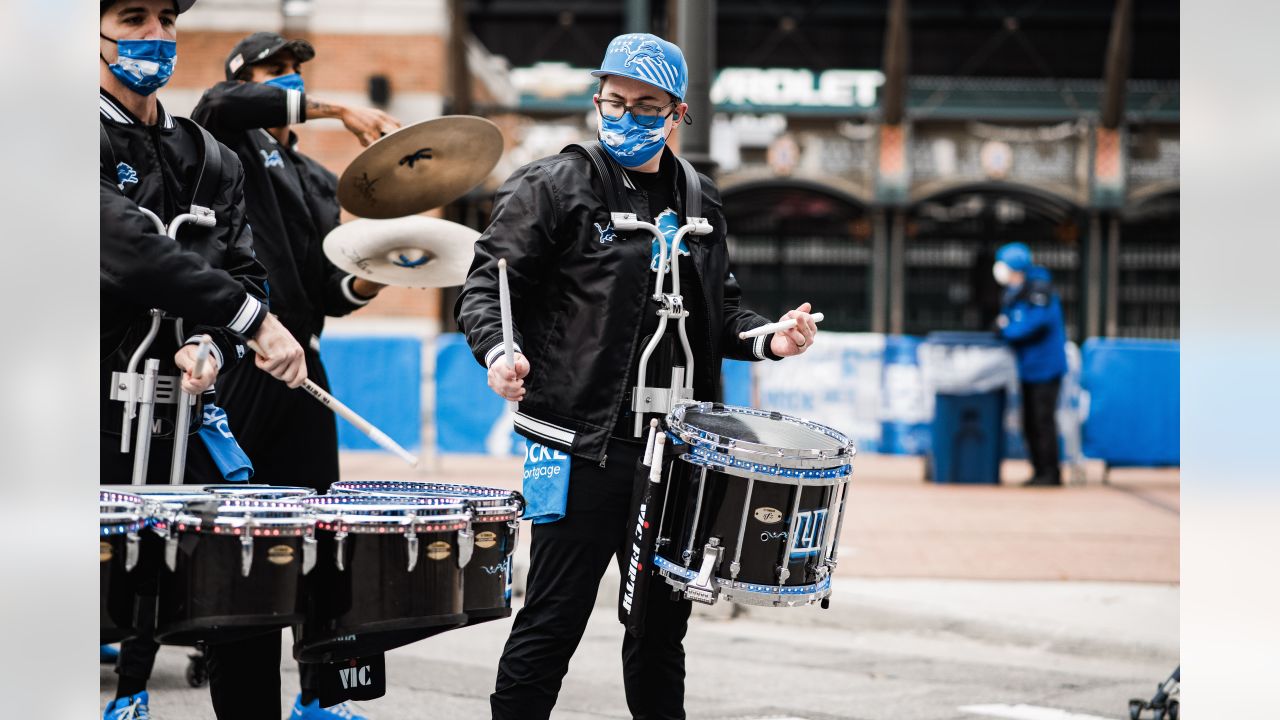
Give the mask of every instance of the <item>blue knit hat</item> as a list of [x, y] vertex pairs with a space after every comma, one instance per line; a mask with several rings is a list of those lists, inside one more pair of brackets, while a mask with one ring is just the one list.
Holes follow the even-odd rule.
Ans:
[[683, 54], [678, 46], [654, 35], [645, 33], [634, 33], [617, 36], [610, 42], [600, 68], [590, 74], [596, 77], [614, 75], [631, 78], [657, 87], [680, 100], [684, 98], [688, 87], [688, 73]]
[[999, 248], [996, 253], [996, 261], [1005, 263], [1012, 271], [1025, 272], [1032, 267], [1032, 259], [1031, 252], [1028, 246], [1019, 242], [1007, 244]]

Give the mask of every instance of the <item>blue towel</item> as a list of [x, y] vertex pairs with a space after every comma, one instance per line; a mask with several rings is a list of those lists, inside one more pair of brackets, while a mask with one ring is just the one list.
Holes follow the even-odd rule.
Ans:
[[228, 482], [243, 482], [249, 480], [253, 475], [254, 470], [251, 461], [241, 448], [231, 432], [225, 410], [209, 402], [203, 406], [203, 421], [199, 434], [218, 468]]
[[538, 524], [554, 522], [563, 518], [565, 514], [570, 470], [570, 457], [564, 453], [536, 443], [526, 442], [522, 492], [526, 503], [523, 518]]

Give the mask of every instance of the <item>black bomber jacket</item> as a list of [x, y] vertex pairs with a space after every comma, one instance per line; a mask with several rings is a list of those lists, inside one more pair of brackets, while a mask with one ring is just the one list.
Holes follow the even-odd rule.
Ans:
[[[112, 371], [122, 371], [149, 328], [148, 310], [154, 307], [183, 320], [182, 339], [175, 337], [175, 322], [166, 319], [147, 356], [160, 359], [161, 374], [176, 373], [172, 358], [180, 343], [202, 332], [213, 338], [221, 376], [246, 355], [242, 337], [254, 335], [267, 313], [266, 271], [256, 258], [244, 207], [242, 166], [233, 152], [216, 142], [215, 147], [221, 154], [221, 173], [212, 203], [217, 226], [206, 228], [189, 222], [178, 229], [176, 241], [159, 231], [139, 208], [153, 211], [165, 224], [189, 209], [200, 170], [201, 140], [161, 107], [156, 125], [144, 125], [107, 92], [101, 90], [99, 108], [104, 143], [100, 171], [100, 321], [101, 431], [115, 435], [120, 430], [122, 404], [108, 399]], [[159, 436], [169, 436], [173, 427], [161, 416]], [[198, 427], [200, 413], [193, 413], [192, 431]], [[157, 412], [171, 411], [174, 405], [160, 405]]]
[[[456, 317], [478, 362], [487, 367], [503, 356], [497, 268], [499, 258], [507, 259], [515, 345], [531, 364], [525, 382], [526, 394], [515, 416], [515, 430], [530, 440], [605, 464], [608, 440], [628, 392], [629, 367], [637, 353], [643, 311], [652, 312], [652, 274], [649, 270], [652, 235], [646, 231], [613, 231], [602, 184], [585, 155], [573, 150], [535, 161], [518, 170], [497, 190], [490, 225], [476, 242], [474, 262], [455, 306]], [[700, 175], [703, 214], [714, 230], [703, 236], [686, 235], [698, 281], [681, 286], [700, 290], [707, 317], [688, 324], [688, 333], [707, 333], [694, 347], [709, 348], [709, 357], [695, 357], [694, 398], [709, 401], [718, 393], [721, 358], [748, 360], [779, 359], [768, 350], [772, 335], [741, 341], [737, 333], [771, 322], [740, 305], [741, 290], [729, 268], [725, 221], [717, 188], [709, 178]], [[645, 193], [627, 183], [628, 200], [640, 219], [652, 222]], [[682, 224], [684, 179], [678, 171], [670, 174]], [[670, 149], [664, 149], [663, 163], [676, 164]]]

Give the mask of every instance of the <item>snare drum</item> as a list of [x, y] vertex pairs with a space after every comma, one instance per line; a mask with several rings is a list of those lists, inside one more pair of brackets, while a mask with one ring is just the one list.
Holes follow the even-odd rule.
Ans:
[[296, 659], [307, 662], [332, 662], [384, 652], [464, 624], [462, 568], [468, 564], [473, 546], [470, 526], [472, 511], [467, 502], [448, 498], [323, 495], [301, 500], [314, 513], [318, 545], [317, 564], [307, 581], [305, 618], [293, 649]]
[[134, 611], [138, 580], [142, 573], [138, 568], [141, 552], [141, 533], [148, 523], [143, 499], [137, 495], [100, 490], [99, 504], [100, 512], [100, 635], [102, 643], [116, 642], [137, 634]]
[[734, 603], [768, 606], [794, 606], [824, 600], [830, 593], [831, 574], [836, 564], [847, 484], [855, 451], [848, 437], [830, 428], [779, 413], [708, 403], [678, 405], [667, 417], [668, 431], [680, 453], [666, 471], [666, 485], [654, 563], [657, 571], [688, 598], [711, 604], [720, 596]]
[[339, 481], [332, 486], [331, 492], [355, 495], [399, 495], [465, 499], [474, 510], [473, 528], [474, 548], [471, 560], [464, 569], [464, 606], [468, 625], [511, 616], [511, 600], [512, 558], [518, 541], [518, 522], [524, 507], [523, 497], [518, 492], [488, 487], [405, 481]]
[[162, 643], [187, 645], [199, 640], [230, 640], [280, 628], [302, 621], [300, 602], [301, 579], [315, 561], [314, 520], [306, 508], [298, 503], [231, 498], [210, 493], [182, 494], [180, 486], [172, 486], [172, 493], [148, 493], [154, 529], [163, 547], [163, 568], [160, 572], [156, 639]]

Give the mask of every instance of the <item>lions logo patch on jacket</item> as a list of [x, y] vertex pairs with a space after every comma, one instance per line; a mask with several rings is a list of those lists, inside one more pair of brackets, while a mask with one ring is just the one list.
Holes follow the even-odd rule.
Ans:
[[117, 172], [118, 186], [122, 191], [125, 184], [129, 183], [138, 184], [138, 176], [135, 170], [131, 166], [121, 161], [117, 166]]
[[269, 154], [266, 150], [258, 149], [263, 158], [264, 163], [264, 167], [268, 168], [277, 167], [284, 167], [283, 161], [278, 150], [272, 150]]

